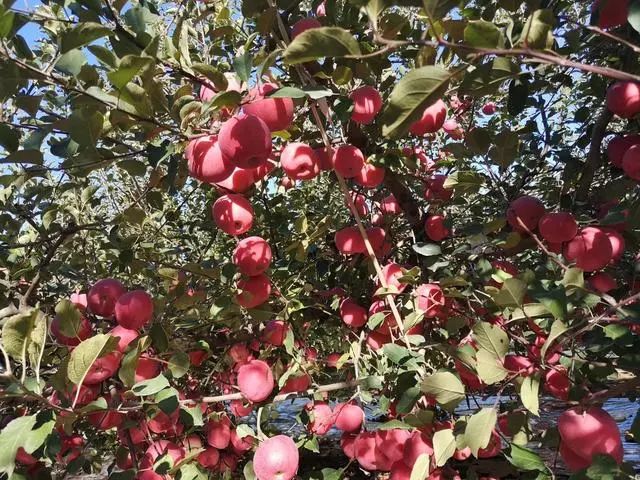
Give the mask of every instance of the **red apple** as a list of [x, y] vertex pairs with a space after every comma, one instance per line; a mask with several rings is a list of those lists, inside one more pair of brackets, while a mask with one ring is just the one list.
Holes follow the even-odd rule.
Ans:
[[608, 273], [604, 272], [596, 272], [587, 279], [588, 283], [592, 289], [600, 293], [606, 293], [612, 290], [614, 290], [618, 287], [616, 279]]
[[274, 346], [279, 346], [283, 345], [288, 332], [289, 328], [288, 324], [281, 320], [273, 320], [268, 322], [263, 331], [261, 337], [263, 341]]
[[364, 163], [362, 167], [359, 171], [354, 178], [355, 182], [360, 185], [367, 188], [375, 188], [382, 184], [385, 174], [385, 168], [376, 166], [370, 163]]
[[142, 290], [136, 290], [127, 293], [121, 296], [116, 303], [115, 308], [115, 317], [119, 325], [125, 328], [133, 330], [138, 330], [145, 326], [152, 318], [154, 309], [152, 297], [146, 292]]
[[606, 96], [606, 103], [609, 110], [619, 116], [626, 119], [634, 117], [640, 110], [640, 84], [628, 81], [617, 81], [608, 88]]
[[297, 21], [293, 26], [291, 32], [291, 38], [292, 40], [305, 31], [310, 29], [319, 28], [323, 26], [317, 19], [313, 18], [304, 18]]
[[[531, 232], [535, 231], [539, 221], [545, 213], [545, 206], [537, 199], [530, 196], [522, 196], [512, 202], [507, 211], [507, 220], [513, 229], [524, 234], [527, 230]], [[520, 223], [521, 221], [524, 225], [524, 228]]]
[[189, 142], [185, 152], [189, 174], [198, 180], [205, 183], [214, 183], [222, 181], [231, 175], [234, 169], [234, 165], [226, 158], [222, 154], [217, 136], [213, 135], [208, 135], [195, 138]]
[[110, 278], [100, 280], [94, 284], [87, 294], [87, 305], [90, 311], [96, 315], [107, 317], [113, 315], [116, 302], [120, 296], [126, 293], [126, 288], [117, 280]]
[[364, 412], [359, 406], [349, 403], [339, 403], [334, 406], [335, 422], [335, 427], [345, 432], [354, 432], [360, 429], [364, 420]]
[[63, 320], [60, 316], [55, 316], [50, 325], [51, 332], [58, 342], [63, 345], [72, 346], [76, 346], [82, 341], [92, 336], [93, 329], [88, 319], [83, 316], [80, 319], [80, 324], [74, 336], [67, 336], [62, 333], [60, 325]]
[[205, 426], [205, 430], [207, 438], [207, 444], [218, 449], [226, 449], [230, 442], [231, 432], [231, 423], [228, 417], [223, 416], [216, 420], [210, 420]]
[[308, 180], [313, 178], [319, 174], [320, 170], [320, 162], [316, 155], [315, 151], [307, 144], [299, 142], [288, 143], [280, 155], [280, 164], [287, 176], [294, 180]]
[[348, 145], [342, 145], [335, 150], [332, 163], [336, 172], [343, 176], [345, 178], [352, 178], [357, 176], [363, 167], [365, 160], [363, 153], [355, 146], [346, 144]]
[[272, 150], [271, 133], [266, 123], [257, 116], [241, 113], [226, 121], [219, 131], [218, 140], [222, 155], [236, 167], [248, 169], [255, 168], [268, 162]]
[[442, 215], [431, 215], [426, 218], [424, 229], [427, 236], [431, 241], [439, 242], [446, 238], [450, 235], [450, 230], [446, 227], [445, 222], [445, 217]]
[[120, 365], [122, 354], [116, 351], [117, 352], [112, 352], [96, 359], [88, 370], [83, 383], [86, 385], [95, 385], [100, 383], [108, 378], [112, 377], [117, 371]]
[[217, 199], [212, 208], [212, 217], [217, 226], [227, 234], [236, 236], [247, 232], [252, 226], [253, 222], [254, 212], [250, 202], [244, 196], [237, 194], [227, 194]]
[[242, 109], [244, 113], [258, 117], [265, 123], [271, 132], [284, 130], [288, 129], [293, 120], [294, 112], [294, 106], [292, 98], [271, 98], [266, 96], [271, 92], [279, 88], [275, 83], [265, 83], [260, 86], [251, 90], [249, 94], [250, 102], [243, 104]]
[[333, 426], [335, 422], [335, 416], [331, 408], [328, 403], [319, 401], [314, 402], [309, 402], [305, 407], [305, 409], [308, 413], [309, 416], [308, 431], [315, 435], [326, 435]]
[[416, 288], [415, 293], [417, 306], [419, 310], [423, 312], [425, 317], [430, 318], [436, 317], [441, 312], [445, 305], [445, 297], [443, 292], [439, 285], [435, 284], [422, 284]]
[[351, 328], [360, 328], [367, 323], [367, 310], [351, 298], [344, 298], [340, 304], [340, 315], [344, 323]]
[[357, 123], [366, 125], [372, 123], [382, 106], [382, 98], [378, 90], [371, 86], [362, 86], [351, 92], [350, 97], [353, 102], [353, 109], [351, 117], [351, 120]]
[[421, 136], [430, 133], [436, 133], [443, 125], [446, 118], [447, 107], [443, 100], [440, 99], [425, 109], [420, 119], [412, 124], [409, 130], [413, 135]]
[[563, 253], [565, 258], [570, 261], [575, 263], [577, 267], [587, 272], [590, 272], [602, 269], [611, 261], [613, 253], [611, 243], [608, 236], [602, 229], [594, 227], [587, 227], [582, 230], [569, 242], [565, 245]]
[[240, 292], [236, 296], [236, 302], [241, 306], [248, 309], [254, 308], [266, 302], [271, 294], [271, 280], [264, 274], [243, 278], [237, 282], [237, 287]]
[[241, 273], [248, 276], [255, 276], [261, 274], [269, 268], [272, 258], [272, 252], [270, 246], [263, 238], [256, 236], [252, 236], [244, 239], [239, 242], [234, 251], [232, 258], [233, 262]]
[[245, 398], [252, 402], [260, 402], [268, 398], [273, 390], [275, 384], [273, 374], [268, 364], [261, 360], [252, 360], [241, 366], [238, 371], [237, 380], [238, 387]]
[[120, 325], [117, 325], [107, 333], [114, 337], [118, 337], [118, 344], [117, 348], [121, 353], [125, 352], [129, 344], [139, 337], [139, 333], [135, 330], [129, 329], [124, 327]]
[[570, 241], [574, 238], [578, 231], [578, 226], [572, 214], [568, 212], [556, 212], [544, 214], [539, 220], [538, 225], [540, 236], [550, 243], [561, 243]]
[[364, 240], [358, 228], [354, 226], [355, 227], [346, 227], [336, 232], [334, 239], [337, 248], [339, 252], [345, 255], [353, 255], [367, 252], [366, 251]]
[[157, 377], [161, 373], [162, 369], [162, 365], [160, 362], [146, 354], [144, 354], [139, 357], [136, 367], [135, 374], [135, 382], [137, 383], [142, 381], [151, 379]]

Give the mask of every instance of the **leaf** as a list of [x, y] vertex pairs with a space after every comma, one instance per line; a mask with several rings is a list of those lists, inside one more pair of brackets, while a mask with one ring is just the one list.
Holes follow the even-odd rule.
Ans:
[[32, 149], [22, 149], [11, 153], [5, 157], [0, 160], [0, 164], [24, 164], [43, 165], [43, 155], [41, 151]]
[[201, 63], [194, 63], [191, 68], [196, 72], [204, 76], [208, 80], [212, 82], [216, 90], [221, 91], [225, 91], [228, 86], [228, 81], [224, 74], [214, 67], [213, 66]]
[[570, 287], [571, 286], [580, 288], [584, 288], [585, 283], [584, 280], [584, 273], [581, 269], [575, 268], [570, 268], [565, 271], [562, 281], [560, 283], [566, 287]]
[[433, 19], [438, 19], [442, 18], [453, 8], [459, 3], [457, 0], [422, 0], [423, 8], [428, 17], [430, 17]]
[[547, 350], [556, 339], [569, 329], [567, 326], [561, 319], [556, 319], [551, 326], [550, 332], [541, 350], [541, 358], [545, 359]]
[[518, 76], [520, 72], [519, 67], [509, 59], [504, 57], [499, 57], [488, 62], [484, 63], [469, 71], [465, 74], [459, 88], [459, 94], [468, 94], [474, 96], [490, 95], [498, 92], [501, 85], [507, 80]]
[[537, 470], [543, 472], [547, 470], [545, 463], [538, 454], [528, 449], [512, 443], [510, 447], [510, 455], [506, 455], [512, 465], [519, 469], [528, 471]]
[[501, 359], [505, 356], [509, 348], [509, 339], [507, 334], [504, 329], [497, 325], [481, 321], [475, 324], [473, 328], [474, 338], [479, 346], [493, 354], [496, 358]]
[[67, 299], [60, 300], [55, 308], [56, 316], [59, 318], [58, 327], [62, 334], [68, 337], [77, 338], [81, 329], [82, 321], [82, 316], [81, 314], [72, 302]]
[[116, 70], [107, 73], [107, 76], [113, 85], [120, 90], [136, 76], [141, 70], [146, 69], [153, 65], [153, 60], [149, 57], [142, 57], [134, 55], [125, 55], [120, 61]]
[[527, 103], [529, 92], [529, 83], [522, 78], [514, 78], [509, 85], [509, 93], [507, 103], [507, 111], [512, 116], [516, 116], [522, 112], [525, 108]]
[[454, 455], [456, 448], [456, 440], [452, 429], [445, 428], [434, 433], [432, 441], [434, 452], [434, 458], [438, 467], [442, 466]]
[[99, 23], [91, 22], [84, 22], [78, 24], [70, 30], [62, 34], [61, 39], [61, 53], [63, 54], [68, 52], [73, 49], [86, 45], [100, 38], [113, 35], [113, 31]]
[[32, 309], [26, 312], [17, 314], [11, 317], [6, 320], [2, 330], [2, 342], [7, 354], [17, 361], [26, 361], [28, 354], [36, 349], [39, 351], [42, 346], [46, 318], [42, 312], [36, 309]]
[[188, 354], [182, 351], [179, 351], [172, 355], [169, 361], [168, 367], [171, 373], [174, 378], [180, 378], [188, 372], [190, 364], [190, 360]]
[[36, 423], [36, 415], [24, 416], [16, 418], [7, 424], [0, 433], [0, 472], [6, 474], [11, 479], [15, 466], [15, 457], [19, 448], [24, 446], [27, 440], [26, 432], [30, 432], [33, 427]]
[[429, 473], [430, 461], [430, 455], [426, 453], [421, 453], [416, 460], [412, 468], [409, 480], [422, 480], [426, 479]]
[[295, 64], [307, 62], [326, 57], [358, 57], [361, 53], [358, 43], [349, 31], [343, 29], [338, 27], [323, 27], [306, 30], [296, 37], [285, 50], [283, 55], [286, 63]]
[[473, 47], [486, 48], [495, 48], [504, 44], [503, 35], [496, 25], [491, 22], [483, 20], [477, 20], [469, 22], [464, 31], [464, 39], [465, 43]]
[[465, 396], [465, 387], [459, 378], [451, 372], [442, 371], [428, 376], [423, 382], [421, 388], [422, 391], [435, 397], [439, 404], [446, 405], [456, 402], [460, 402]]
[[497, 134], [494, 140], [494, 144], [489, 151], [489, 156], [494, 163], [504, 169], [510, 166], [517, 158], [520, 144], [519, 135], [512, 131], [504, 130]]
[[301, 98], [308, 97], [312, 99], [316, 99], [328, 97], [335, 95], [333, 91], [329, 89], [317, 86], [306, 86], [302, 88], [292, 87], [285, 87], [275, 90], [267, 95], [267, 97], [276, 98]]
[[139, 396], [146, 396], [153, 395], [170, 386], [168, 380], [163, 374], [159, 374], [159, 375], [151, 379], [149, 379], [136, 383], [132, 388], [133, 393]]
[[499, 292], [494, 296], [494, 300], [497, 305], [501, 307], [516, 307], [521, 305], [527, 290], [527, 286], [526, 283], [516, 277], [505, 279]]
[[544, 305], [552, 314], [556, 319], [564, 319], [567, 314], [567, 297], [564, 288], [558, 288], [553, 290], [547, 291], [535, 292], [534, 298]]
[[408, 132], [410, 125], [421, 117], [425, 109], [443, 96], [451, 79], [457, 72], [452, 73], [440, 67], [427, 66], [414, 69], [401, 78], [392, 91], [381, 115], [382, 135], [388, 138], [398, 138], [403, 136]]
[[508, 371], [503, 366], [499, 358], [495, 356], [495, 354], [482, 348], [476, 354], [476, 370], [481, 380], [486, 384], [491, 385], [499, 382], [508, 376]]
[[412, 246], [413, 250], [417, 253], [422, 256], [428, 257], [437, 256], [441, 254], [441, 248], [438, 244], [418, 242]]
[[392, 363], [399, 364], [403, 363], [403, 359], [412, 358], [410, 353], [407, 348], [392, 343], [388, 343], [383, 346], [383, 352]]
[[539, 377], [535, 375], [525, 377], [520, 388], [520, 395], [523, 406], [533, 414], [539, 417], [539, 390], [540, 382]]
[[23, 445], [24, 450], [28, 453], [31, 454], [37, 450], [46, 443], [54, 428], [56, 423], [56, 417], [54, 411], [42, 411], [36, 414], [36, 421], [31, 431], [26, 434], [26, 438]]
[[99, 358], [115, 350], [118, 342], [116, 338], [106, 334], [100, 334], [85, 340], [75, 347], [71, 353], [67, 367], [67, 376], [71, 382], [77, 385], [81, 384], [95, 361]]
[[177, 410], [179, 406], [179, 394], [177, 390], [171, 387], [162, 390], [156, 394], [155, 399], [156, 403], [161, 410], [166, 414], [170, 414]]
[[491, 438], [492, 433], [495, 427], [497, 419], [497, 411], [493, 408], [483, 408], [468, 419], [464, 435], [465, 443], [471, 450], [472, 454], [477, 458], [479, 450], [487, 447]]
[[527, 47], [537, 49], [551, 48], [553, 44], [553, 29], [556, 23], [556, 20], [552, 10], [548, 9], [540, 9], [535, 11], [530, 15], [525, 24], [522, 31], [521, 37], [518, 43]]

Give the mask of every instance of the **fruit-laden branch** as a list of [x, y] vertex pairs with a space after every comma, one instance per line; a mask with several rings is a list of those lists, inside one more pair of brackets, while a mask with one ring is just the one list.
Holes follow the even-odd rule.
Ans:
[[576, 192], [576, 201], [582, 201], [586, 200], [591, 187], [595, 173], [599, 167], [601, 162], [601, 149], [602, 143], [607, 127], [613, 116], [612, 112], [605, 107], [595, 122], [592, 132], [589, 151]]

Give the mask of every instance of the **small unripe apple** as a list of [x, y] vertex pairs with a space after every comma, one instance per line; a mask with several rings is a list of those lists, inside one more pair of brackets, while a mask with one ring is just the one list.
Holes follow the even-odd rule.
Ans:
[[138, 330], [145, 326], [152, 318], [154, 309], [152, 297], [146, 292], [142, 290], [135, 290], [120, 296], [115, 306], [115, 317], [119, 325], [125, 328], [133, 330]]
[[344, 323], [351, 328], [360, 328], [367, 323], [367, 310], [351, 298], [345, 298], [340, 304], [340, 315]]
[[308, 425], [308, 431], [315, 435], [326, 435], [333, 426], [335, 421], [334, 413], [328, 403], [315, 401], [317, 402], [310, 402], [305, 406], [305, 410], [307, 411], [310, 418]]
[[222, 154], [219, 143], [216, 135], [209, 135], [196, 138], [190, 141], [184, 153], [187, 160], [188, 170], [190, 175], [200, 181], [206, 183], [214, 183], [222, 181], [231, 175], [234, 169], [234, 165], [226, 158]]
[[116, 279], [109, 278], [100, 280], [94, 284], [87, 294], [87, 305], [90, 311], [96, 315], [107, 317], [113, 315], [115, 308], [115, 304], [119, 297], [126, 293], [126, 288]]
[[272, 371], [268, 364], [261, 360], [252, 360], [238, 368], [237, 384], [243, 396], [252, 402], [260, 402], [269, 397], [275, 385]]
[[130, 343], [134, 341], [139, 335], [138, 331], [131, 329], [126, 328], [120, 325], [117, 325], [107, 333], [114, 337], [118, 337], [118, 344], [117, 349], [122, 353], [124, 353]]
[[634, 117], [640, 110], [640, 84], [635, 82], [625, 81], [617, 81], [608, 88], [606, 96], [606, 103], [609, 110], [620, 117], [628, 119]]
[[573, 215], [568, 212], [555, 212], [553, 213], [546, 213], [539, 219], [538, 226], [540, 236], [550, 243], [562, 243], [567, 242], [574, 238], [578, 231], [578, 225]]
[[445, 222], [445, 217], [442, 215], [431, 215], [426, 218], [424, 229], [426, 234], [428, 238], [435, 242], [439, 242], [446, 238], [450, 235], [450, 230], [446, 227]]
[[427, 284], [422, 284], [416, 288], [415, 293], [417, 306], [420, 311], [423, 312], [425, 317], [430, 318], [438, 316], [443, 309], [446, 303], [444, 294], [440, 286], [436, 284], [429, 283]]
[[349, 403], [337, 403], [334, 408], [334, 413], [336, 416], [335, 423], [335, 427], [345, 432], [354, 432], [360, 429], [364, 420], [364, 412], [359, 406]]
[[362, 86], [351, 92], [350, 97], [353, 102], [353, 109], [351, 117], [351, 120], [357, 123], [366, 125], [372, 123], [378, 113], [382, 107], [382, 98], [378, 90], [371, 86]]
[[315, 151], [308, 145], [300, 142], [288, 143], [281, 153], [280, 158], [281, 167], [289, 178], [296, 180], [308, 180], [313, 178], [319, 174], [320, 170], [320, 162], [316, 155]]
[[433, 104], [427, 107], [424, 111], [420, 119], [412, 124], [409, 130], [412, 134], [420, 136], [430, 133], [436, 133], [443, 125], [446, 119], [447, 107], [443, 100], [439, 99]]
[[263, 331], [261, 337], [263, 341], [274, 346], [279, 346], [283, 345], [288, 332], [289, 328], [288, 324], [281, 320], [273, 320], [268, 322]]
[[92, 325], [86, 317], [82, 316], [80, 320], [80, 324], [74, 336], [67, 336], [62, 333], [60, 325], [63, 320], [60, 316], [55, 316], [50, 325], [51, 332], [58, 342], [63, 345], [71, 346], [75, 346], [92, 335], [93, 331]]
[[218, 419], [207, 422], [204, 429], [206, 433], [208, 446], [209, 445], [218, 449], [224, 449], [230, 444], [231, 430], [231, 422], [227, 416], [223, 416]]
[[261, 274], [269, 268], [272, 258], [272, 252], [270, 246], [263, 238], [256, 236], [252, 236], [244, 239], [239, 242], [234, 251], [232, 258], [234, 264], [242, 274], [249, 276], [255, 276]]
[[593, 227], [586, 227], [579, 232], [570, 242], [566, 243], [563, 252], [564, 257], [568, 260], [575, 263], [577, 267], [587, 272], [590, 272], [602, 269], [611, 261], [613, 253], [611, 243], [606, 233], [599, 228]]
[[236, 296], [236, 302], [241, 306], [248, 309], [254, 308], [266, 302], [271, 294], [271, 280], [264, 274], [243, 278], [237, 282], [237, 287], [240, 291]]
[[342, 145], [335, 150], [332, 163], [336, 171], [345, 178], [352, 178], [358, 175], [362, 168], [365, 162], [365, 158], [362, 152], [356, 146], [346, 144], [348, 145]]
[[353, 255], [366, 252], [364, 240], [357, 227], [345, 227], [335, 233], [334, 241], [339, 252], [345, 255]]
[[271, 132], [287, 130], [293, 121], [294, 109], [293, 99], [289, 98], [272, 98], [266, 96], [271, 92], [279, 88], [275, 83], [265, 83], [258, 87], [251, 90], [249, 94], [250, 103], [246, 103], [242, 106], [243, 112], [249, 115], [253, 115], [261, 119], [267, 126]]
[[266, 123], [256, 116], [241, 113], [226, 121], [219, 131], [218, 140], [222, 155], [236, 167], [248, 169], [255, 168], [268, 162], [272, 150], [271, 133]]
[[[528, 231], [533, 232], [537, 228], [539, 220], [545, 213], [545, 206], [537, 199], [530, 196], [522, 196], [512, 202], [507, 211], [507, 221], [514, 230], [525, 234]], [[523, 228], [520, 222], [524, 224]]]
[[258, 480], [290, 480], [296, 476], [299, 464], [299, 453], [295, 444], [291, 438], [284, 435], [277, 435], [262, 442], [257, 448], [253, 458], [253, 468]]
[[592, 289], [600, 293], [606, 293], [612, 290], [614, 290], [618, 287], [616, 279], [608, 273], [604, 272], [597, 272], [587, 279], [588, 283]]
[[212, 207], [212, 216], [217, 226], [227, 234], [236, 236], [247, 232], [252, 226], [253, 222], [254, 212], [250, 202], [244, 196], [237, 194], [229, 194], [218, 198]]
[[625, 174], [635, 181], [640, 181], [640, 144], [636, 144], [629, 147], [626, 151], [623, 156], [622, 163], [622, 168]]
[[309, 17], [311, 18], [304, 18], [297, 21], [293, 26], [291, 32], [291, 38], [292, 40], [305, 31], [316, 28], [322, 27], [322, 25], [317, 19]]
[[358, 173], [354, 178], [354, 181], [358, 184], [367, 188], [375, 188], [382, 184], [385, 174], [385, 169], [382, 167], [378, 167], [370, 163], [364, 163], [361, 169]]

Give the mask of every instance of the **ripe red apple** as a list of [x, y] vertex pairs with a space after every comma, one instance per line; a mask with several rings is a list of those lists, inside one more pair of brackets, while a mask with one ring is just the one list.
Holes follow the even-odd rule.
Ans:
[[[527, 229], [532, 232], [536, 229], [541, 218], [545, 213], [545, 208], [541, 201], [531, 196], [522, 196], [512, 202], [507, 211], [507, 221], [514, 230], [522, 233], [526, 233]], [[518, 219], [526, 226], [524, 227], [519, 223]]]
[[292, 40], [305, 31], [310, 29], [319, 28], [323, 25], [315, 18], [310, 17], [308, 18], [304, 18], [299, 20], [292, 26], [291, 35]]
[[227, 234], [236, 236], [247, 232], [252, 226], [253, 222], [254, 212], [250, 202], [244, 196], [237, 194], [227, 194], [217, 199], [212, 208], [212, 217], [217, 226]]
[[598, 27], [602, 29], [608, 29], [618, 27], [626, 24], [629, 12], [629, 0], [594, 0], [592, 7], [592, 11], [596, 14]]
[[401, 460], [396, 462], [391, 466], [391, 470], [389, 480], [410, 480], [412, 469], [412, 467], [407, 465], [404, 461]]
[[354, 227], [346, 227], [336, 232], [334, 239], [337, 248], [339, 252], [345, 255], [353, 255], [367, 252], [362, 235], [357, 227], [353, 226]]
[[326, 435], [333, 426], [335, 422], [335, 417], [333, 412], [328, 403], [320, 401], [310, 402], [304, 407], [309, 417], [309, 422], [307, 427], [310, 432], [315, 435]]
[[273, 320], [268, 322], [263, 331], [261, 337], [263, 341], [267, 343], [275, 346], [279, 346], [283, 345], [288, 332], [289, 328], [288, 324], [281, 320]]
[[640, 144], [640, 135], [636, 134], [623, 135], [625, 136], [618, 135], [612, 138], [607, 145], [607, 156], [611, 164], [618, 168], [622, 168], [624, 155], [632, 146]]
[[427, 433], [415, 430], [407, 440], [404, 446], [403, 452], [403, 456], [405, 464], [410, 467], [413, 467], [418, 457], [422, 454], [432, 455], [434, 451], [431, 437]]
[[365, 341], [368, 347], [375, 351], [377, 351], [384, 347], [384, 345], [392, 342], [391, 336], [386, 333], [379, 330], [368, 333]]
[[355, 445], [357, 438], [360, 435], [346, 432], [342, 434], [340, 441], [340, 445], [342, 449], [344, 454], [351, 460], [355, 459]]
[[369, 210], [368, 211], [367, 199], [365, 195], [355, 193], [351, 193], [351, 197], [353, 201], [356, 210], [360, 216], [364, 216], [368, 214]]
[[151, 432], [158, 434], [170, 432], [175, 435], [181, 433], [184, 427], [179, 422], [179, 410], [177, 409], [170, 414], [166, 413], [161, 410], [158, 410], [153, 417], [147, 421], [147, 426]]
[[539, 234], [548, 242], [553, 243], [560, 243], [567, 242], [574, 238], [578, 231], [578, 226], [572, 214], [568, 212], [556, 212], [552, 213], [547, 213], [542, 216], [538, 223]]
[[233, 262], [241, 273], [248, 276], [255, 276], [261, 274], [269, 268], [272, 258], [272, 251], [267, 241], [260, 237], [256, 236], [251, 236], [240, 241], [235, 248], [232, 259]]
[[219, 464], [218, 465], [219, 471], [224, 474], [226, 472], [230, 473], [235, 472], [237, 467], [238, 459], [233, 453], [224, 453], [224, 451], [221, 455]]
[[387, 460], [386, 470], [390, 470], [393, 463], [401, 461], [405, 458], [404, 451], [405, 447], [411, 436], [411, 434], [408, 430], [395, 428], [394, 429], [380, 430], [377, 431], [376, 441], [377, 447], [383, 454]]
[[334, 406], [335, 422], [335, 427], [345, 432], [354, 432], [360, 429], [364, 420], [364, 412], [359, 406], [349, 403], [339, 403]]
[[224, 193], [230, 191], [236, 193], [243, 193], [250, 189], [258, 180], [256, 177], [256, 169], [243, 169], [235, 167], [230, 175], [223, 180], [216, 183], [215, 185]]
[[367, 310], [351, 298], [344, 298], [340, 304], [340, 315], [344, 323], [351, 328], [360, 328], [367, 323]]
[[378, 258], [383, 258], [391, 253], [393, 247], [391, 243], [387, 238], [386, 232], [383, 228], [379, 227], [371, 227], [366, 230], [367, 236], [375, 253]]
[[246, 363], [249, 359], [250, 355], [250, 351], [244, 343], [236, 343], [230, 347], [227, 353], [232, 360], [236, 363]]
[[412, 124], [409, 130], [413, 135], [421, 136], [430, 133], [436, 133], [443, 125], [445, 121], [447, 112], [447, 107], [443, 100], [440, 99], [425, 109], [420, 119]]
[[109, 278], [100, 280], [94, 284], [87, 294], [87, 305], [90, 311], [96, 315], [107, 317], [113, 315], [116, 302], [120, 296], [126, 293], [126, 289], [122, 283], [115, 279]]
[[614, 290], [618, 287], [616, 279], [608, 273], [604, 272], [597, 272], [587, 279], [588, 283], [592, 289], [598, 292], [602, 293], [606, 293], [612, 290]]
[[316, 155], [315, 151], [307, 144], [299, 142], [288, 143], [281, 153], [280, 158], [280, 164], [287, 176], [294, 180], [308, 180], [313, 178], [319, 174], [320, 170], [320, 162]]
[[117, 371], [120, 365], [122, 354], [116, 351], [117, 352], [112, 352], [100, 357], [94, 361], [84, 379], [84, 385], [95, 385], [100, 383], [108, 378], [112, 377]]
[[478, 450], [477, 458], [490, 458], [495, 457], [499, 455], [502, 449], [501, 438], [496, 430], [493, 430], [488, 445], [483, 449]]
[[455, 140], [461, 140], [464, 136], [464, 132], [461, 126], [460, 126], [455, 118], [450, 118], [443, 123], [442, 128], [445, 132]]
[[218, 419], [210, 421], [205, 425], [205, 429], [208, 445], [209, 445], [218, 449], [225, 449], [229, 445], [231, 436], [231, 422], [227, 416], [223, 416]]
[[86, 309], [88, 304], [87, 301], [87, 294], [76, 293], [72, 293], [74, 294], [71, 294], [69, 299], [79, 311], [84, 312]]
[[318, 159], [320, 169], [323, 171], [329, 171], [333, 169], [333, 158], [335, 153], [332, 147], [320, 147], [314, 149], [315, 154]]
[[376, 432], [364, 431], [357, 436], [354, 443], [354, 457], [362, 468], [369, 471], [374, 471], [378, 469], [378, 464], [380, 453], [378, 449], [376, 449]]
[[400, 214], [402, 211], [401, 207], [395, 196], [392, 193], [382, 200], [380, 205], [381, 211], [385, 214]]
[[506, 370], [512, 373], [518, 373], [523, 376], [527, 376], [534, 373], [534, 366], [532, 362], [526, 357], [519, 355], [511, 354], [507, 354], [503, 360], [503, 364]]
[[161, 373], [162, 369], [162, 365], [160, 362], [146, 354], [144, 354], [139, 357], [136, 367], [135, 374], [135, 382], [137, 383], [142, 381], [151, 379], [157, 377]]
[[493, 115], [496, 111], [496, 106], [494, 102], [488, 102], [482, 106], [482, 113], [486, 115]]
[[371, 86], [361, 86], [350, 93], [350, 98], [353, 102], [353, 109], [351, 117], [351, 120], [357, 123], [366, 125], [372, 123], [378, 113], [382, 107], [382, 98], [378, 90]]
[[311, 377], [305, 373], [291, 375], [286, 381], [278, 393], [283, 394], [297, 392], [301, 392], [305, 391], [309, 389], [311, 385]]
[[184, 449], [174, 443], [163, 439], [159, 440], [155, 440], [147, 449], [140, 463], [140, 467], [143, 469], [151, 469], [158, 458], [165, 455], [172, 459], [174, 466], [185, 457], [185, 453]]
[[622, 158], [622, 168], [625, 174], [635, 181], [640, 181], [640, 144], [634, 144], [627, 149], [624, 154]]
[[264, 274], [243, 278], [237, 282], [237, 287], [240, 291], [236, 296], [236, 302], [241, 306], [248, 309], [254, 308], [266, 302], [271, 294], [271, 280]]
[[295, 477], [298, 469], [299, 461], [299, 453], [295, 444], [291, 438], [284, 435], [277, 435], [262, 442], [257, 448], [253, 458], [253, 465], [254, 471], [258, 480], [290, 480]]
[[230, 440], [233, 451], [238, 455], [242, 455], [246, 452], [252, 448], [255, 442], [255, 438], [250, 436], [240, 437], [237, 433], [236, 429], [231, 429], [231, 435]]
[[273, 390], [275, 384], [273, 374], [268, 364], [261, 360], [252, 360], [238, 368], [237, 384], [243, 396], [252, 402], [260, 402], [267, 399]]
[[245, 417], [251, 414], [253, 410], [253, 406], [250, 404], [246, 404], [246, 406], [242, 400], [233, 400], [230, 404], [230, 409], [233, 415], [239, 418]]
[[93, 330], [92, 325], [86, 317], [82, 316], [80, 320], [80, 324], [74, 336], [67, 336], [62, 333], [60, 325], [63, 320], [60, 316], [55, 316], [50, 325], [51, 332], [58, 342], [63, 345], [72, 346], [76, 346], [82, 341], [92, 336]]
[[202, 466], [206, 468], [211, 469], [215, 468], [218, 464], [220, 459], [220, 453], [216, 448], [212, 447], [208, 447], [201, 451], [196, 458], [197, 462]]
[[241, 113], [226, 121], [219, 131], [218, 140], [222, 155], [236, 167], [248, 169], [255, 168], [268, 162], [272, 150], [271, 133], [266, 123], [255, 115], [249, 115]]
[[442, 215], [431, 215], [426, 218], [424, 229], [426, 234], [428, 238], [435, 242], [439, 242], [448, 237], [451, 231], [446, 227], [445, 222], [445, 217]]
[[364, 163], [361, 169], [354, 178], [355, 182], [360, 185], [367, 188], [375, 188], [382, 184], [385, 175], [385, 171], [384, 167], [378, 167], [370, 163]]
[[190, 141], [184, 153], [187, 160], [188, 170], [190, 175], [200, 181], [206, 183], [214, 183], [222, 181], [231, 175], [234, 169], [234, 165], [226, 158], [222, 154], [219, 143], [215, 135], [204, 136], [198, 137]]
[[327, 356], [326, 361], [327, 366], [331, 368], [337, 368], [338, 362], [340, 359], [342, 355], [339, 353], [332, 353]]
[[402, 293], [407, 285], [403, 283], [400, 283], [399, 278], [405, 274], [404, 273], [401, 266], [395, 263], [391, 262], [382, 268], [382, 274], [388, 288], [390, 289], [391, 293]]
[[335, 170], [345, 178], [352, 178], [357, 176], [363, 167], [365, 160], [363, 153], [357, 147], [347, 144], [346, 145], [342, 145], [335, 150], [332, 162]]
[[114, 337], [118, 337], [118, 344], [117, 348], [119, 352], [124, 353], [130, 343], [134, 341], [140, 335], [137, 331], [120, 326], [122, 325], [117, 325], [107, 333]]
[[561, 439], [561, 455], [570, 468], [575, 471], [587, 467], [592, 463], [594, 455], [605, 454], [613, 457], [617, 463], [621, 463], [623, 458], [623, 448], [619, 429], [614, 419], [603, 409], [594, 406], [583, 410], [579, 407], [572, 408], [564, 412], [558, 419], [558, 429]]
[[608, 88], [606, 96], [606, 103], [609, 110], [615, 114], [623, 118], [633, 118], [640, 110], [640, 84], [628, 81], [617, 81]]
[[430, 283], [428, 284], [422, 284], [415, 289], [416, 302], [419, 310], [423, 312], [425, 317], [430, 318], [438, 316], [442, 311], [446, 303], [444, 293], [439, 285]]
[[568, 400], [569, 396], [570, 386], [571, 385], [567, 370], [561, 366], [555, 366], [547, 371], [544, 378], [544, 390], [553, 396], [561, 400]]
[[243, 112], [249, 115], [253, 115], [261, 119], [267, 126], [271, 132], [284, 130], [288, 129], [293, 120], [294, 112], [294, 106], [292, 98], [272, 98], [266, 96], [271, 92], [278, 89], [277, 85], [273, 83], [265, 83], [260, 86], [251, 90], [249, 94], [250, 101], [242, 106]]
[[445, 188], [444, 184], [447, 178], [446, 175], [437, 174], [429, 178], [425, 191], [424, 196], [426, 200], [433, 201], [446, 201], [450, 199], [453, 194], [453, 190]]
[[610, 240], [606, 233], [599, 228], [593, 227], [586, 227], [579, 232], [572, 240], [565, 245], [563, 253], [565, 258], [570, 261], [575, 263], [577, 267], [587, 272], [590, 272], [602, 269], [611, 261], [613, 252]]
[[142, 290], [135, 290], [120, 296], [115, 306], [115, 317], [119, 325], [125, 328], [133, 330], [138, 330], [145, 326], [152, 318], [154, 309], [152, 297], [146, 292]]
[[476, 374], [468, 367], [459, 360], [454, 360], [454, 366], [461, 380], [465, 386], [469, 389], [473, 391], [479, 391], [484, 389], [485, 385]]
[[[106, 431], [119, 426], [125, 420], [125, 414], [114, 410], [105, 410], [92, 413], [87, 416], [88, 421], [97, 429]], [[111, 403], [111, 397], [110, 394], [107, 398], [107, 404]]]

